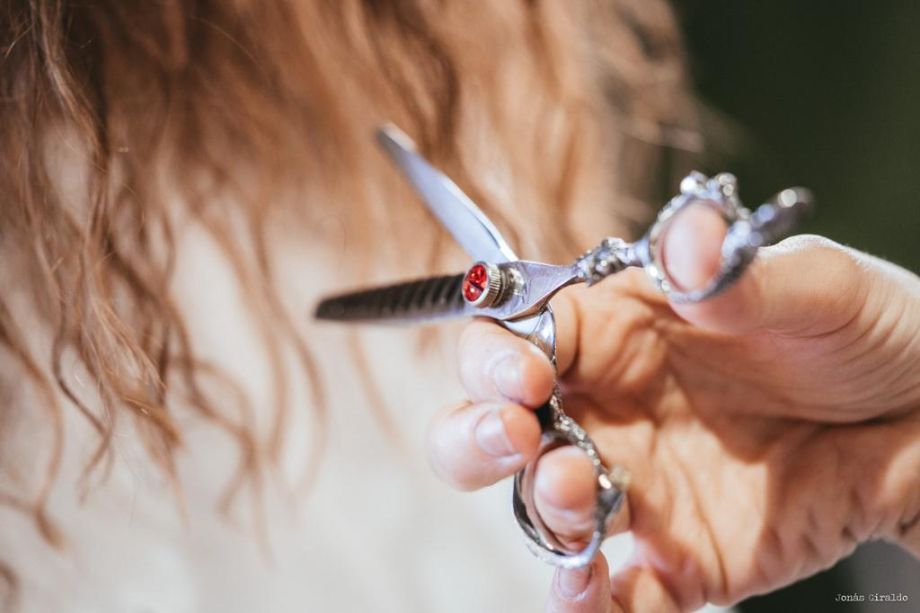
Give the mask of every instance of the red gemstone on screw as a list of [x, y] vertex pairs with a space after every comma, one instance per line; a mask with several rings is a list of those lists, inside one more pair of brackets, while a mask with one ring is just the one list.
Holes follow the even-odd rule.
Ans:
[[469, 269], [463, 282], [462, 289], [463, 295], [466, 300], [472, 303], [476, 302], [486, 290], [488, 286], [488, 271], [483, 264], [476, 264]]

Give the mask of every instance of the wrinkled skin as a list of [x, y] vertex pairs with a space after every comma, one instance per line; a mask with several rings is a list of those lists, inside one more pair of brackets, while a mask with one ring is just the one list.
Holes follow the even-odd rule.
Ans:
[[[920, 280], [902, 269], [815, 237], [797, 237], [763, 251], [739, 283], [724, 294], [697, 305], [670, 305], [638, 269], [621, 273], [596, 286], [572, 288], [553, 300], [558, 324], [558, 361], [566, 411], [589, 431], [609, 466], [620, 463], [633, 475], [628, 506], [612, 529], [633, 531], [637, 548], [627, 568], [609, 570], [602, 555], [587, 570], [557, 571], [547, 610], [564, 612], [693, 610], [706, 602], [733, 603], [749, 595], [776, 589], [831, 565], [866, 540], [886, 537], [920, 554]], [[466, 329], [459, 348], [461, 376], [471, 401], [437, 415], [428, 434], [432, 465], [446, 480], [466, 490], [485, 486], [516, 472], [536, 451], [540, 432], [532, 409], [549, 397], [554, 370], [539, 351], [492, 323], [478, 320]], [[576, 545], [590, 533], [594, 486], [589, 463], [578, 451], [563, 448], [541, 458], [535, 487], [538, 510], [554, 532]], [[664, 244], [671, 274], [691, 285], [709, 277], [716, 264], [720, 233], [701, 217], [688, 214], [682, 230]]]

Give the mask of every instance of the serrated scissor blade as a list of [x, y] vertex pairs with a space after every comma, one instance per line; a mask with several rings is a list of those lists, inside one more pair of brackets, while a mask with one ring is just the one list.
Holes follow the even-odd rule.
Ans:
[[415, 188], [429, 208], [454, 238], [473, 259], [497, 264], [518, 259], [494, 225], [462, 190], [450, 179], [432, 166], [418, 154], [411, 139], [395, 126], [387, 125], [377, 131], [378, 140]]
[[463, 299], [461, 290], [464, 274], [433, 277], [338, 295], [322, 300], [317, 307], [315, 317], [319, 319], [342, 321], [372, 321], [417, 322], [470, 315], [471, 308]]

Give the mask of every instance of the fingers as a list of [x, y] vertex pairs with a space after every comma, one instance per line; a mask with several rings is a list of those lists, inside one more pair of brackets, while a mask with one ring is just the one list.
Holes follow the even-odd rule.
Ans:
[[556, 569], [546, 608], [547, 613], [612, 613], [620, 611], [612, 600], [608, 566], [602, 553], [587, 567], [579, 569]]
[[469, 404], [441, 411], [432, 421], [427, 438], [429, 463], [440, 477], [458, 489], [469, 490], [481, 488], [496, 482], [520, 470], [539, 448], [540, 428], [534, 411], [513, 403], [488, 402], [477, 404]]
[[546, 356], [530, 343], [491, 323], [476, 320], [467, 327], [461, 337], [459, 350], [461, 379], [473, 403], [442, 411], [432, 421], [427, 437], [429, 461], [436, 472], [447, 482], [460, 489], [469, 490], [487, 486], [520, 470], [539, 448], [540, 427], [532, 408], [542, 405], [550, 396], [554, 382], [554, 369]]
[[[837, 329], [851, 319], [865, 300], [868, 282], [857, 253], [818, 236], [795, 236], [771, 247], [760, 248], [757, 257], [736, 283], [721, 294], [695, 304], [672, 304], [672, 308], [683, 318], [703, 328], [732, 333], [748, 333], [762, 331], [796, 335], [817, 335]], [[684, 290], [702, 288], [718, 272], [721, 245], [726, 229], [703, 205], [697, 205], [680, 214], [662, 239], [662, 258], [669, 276]]]
[[460, 372], [462, 384], [473, 401], [511, 401], [531, 407], [538, 407], [548, 399], [552, 391], [554, 380], [554, 370], [548, 358], [533, 345], [493, 323], [482, 321], [473, 321], [462, 333], [459, 345]]
[[678, 603], [661, 578], [651, 567], [643, 565], [628, 566], [610, 577], [607, 561], [600, 553], [592, 564], [582, 569], [556, 569], [546, 609], [548, 613], [643, 613], [649, 611], [660, 613], [677, 613], [684, 608]]
[[640, 613], [651, 611], [658, 613], [678, 613], [681, 608], [654, 570], [647, 566], [631, 566], [609, 578], [608, 566], [602, 553], [586, 568], [573, 570], [557, 569], [554, 578], [546, 609], [548, 613]]

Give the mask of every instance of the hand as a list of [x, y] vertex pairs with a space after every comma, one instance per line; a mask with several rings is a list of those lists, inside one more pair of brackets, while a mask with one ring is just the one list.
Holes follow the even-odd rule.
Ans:
[[[621, 273], [592, 288], [578, 287], [561, 293], [553, 302], [558, 325], [558, 363], [565, 408], [593, 437], [608, 466], [620, 464], [633, 474], [628, 503], [614, 529], [631, 529], [637, 546], [630, 563], [610, 578], [602, 555], [587, 569], [557, 572], [547, 609], [562, 612], [693, 610], [708, 601], [724, 604], [783, 586], [833, 564], [867, 539], [883, 538], [900, 542], [920, 556], [920, 279], [899, 268], [816, 237], [796, 237], [763, 250], [739, 282], [725, 293], [698, 305], [670, 305], [638, 269]], [[540, 432], [533, 410], [549, 397], [555, 375], [547, 359], [534, 347], [490, 322], [474, 321], [460, 340], [461, 377], [471, 401], [436, 416], [429, 432], [430, 459], [436, 471], [456, 487], [475, 490], [518, 471], [536, 453]], [[587, 459], [570, 447], [547, 453], [538, 463], [535, 485], [536, 506], [550, 529], [574, 544], [590, 535], [595, 483]], [[715, 271], [722, 231], [691, 208], [665, 237], [664, 254], [671, 275], [686, 286], [700, 285]]]

